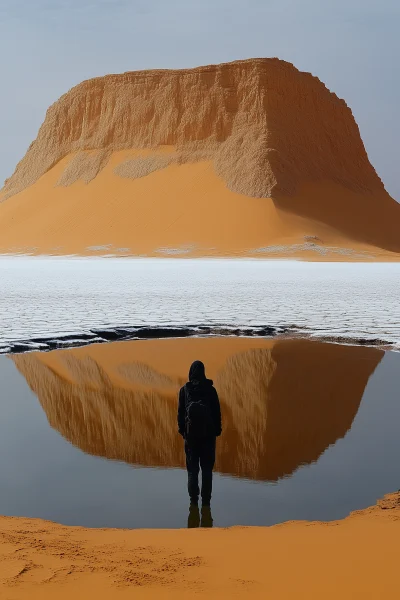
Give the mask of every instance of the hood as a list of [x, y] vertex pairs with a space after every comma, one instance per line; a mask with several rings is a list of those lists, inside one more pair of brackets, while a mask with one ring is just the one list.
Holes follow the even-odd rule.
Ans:
[[193, 383], [196, 382], [205, 382], [206, 378], [205, 372], [205, 368], [204, 364], [200, 361], [199, 362], [198, 360], [193, 362], [190, 368], [189, 373], [189, 382]]

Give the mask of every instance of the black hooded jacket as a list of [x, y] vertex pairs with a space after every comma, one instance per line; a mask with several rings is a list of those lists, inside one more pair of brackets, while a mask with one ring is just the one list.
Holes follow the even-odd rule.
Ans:
[[209, 405], [210, 410], [215, 427], [215, 436], [219, 436], [222, 430], [220, 404], [217, 392], [213, 385], [213, 381], [206, 378], [204, 364], [200, 361], [195, 361], [191, 366], [189, 372], [189, 381], [181, 388], [179, 393], [178, 416], [178, 431], [184, 438], [185, 430], [186, 408], [186, 397], [185, 388], [187, 387], [191, 398], [202, 397]]

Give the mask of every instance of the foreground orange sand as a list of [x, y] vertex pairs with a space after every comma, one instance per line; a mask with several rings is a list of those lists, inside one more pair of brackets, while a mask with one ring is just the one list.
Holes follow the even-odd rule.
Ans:
[[180, 530], [92, 530], [62, 526], [44, 521], [19, 518], [0, 518], [0, 597], [9, 600], [91, 599], [102, 600], [113, 598], [158, 599], [225, 598], [345, 600], [373, 600], [398, 597], [398, 542], [400, 534], [400, 494], [391, 494], [372, 508], [352, 514], [343, 521], [327, 523], [294, 522], [267, 528], [247, 528]]

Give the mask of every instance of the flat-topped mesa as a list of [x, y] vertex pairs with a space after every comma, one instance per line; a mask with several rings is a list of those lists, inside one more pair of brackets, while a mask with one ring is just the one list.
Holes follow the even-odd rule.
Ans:
[[[172, 163], [193, 162], [211, 160], [217, 173], [231, 190], [252, 197], [272, 197], [295, 194], [301, 182], [333, 181], [353, 191], [370, 192], [383, 191], [383, 185], [369, 161], [356, 123], [350, 109], [321, 82], [310, 74], [301, 72], [289, 63], [272, 58], [248, 60], [187, 70], [162, 70], [133, 72], [87, 80], [76, 86], [50, 107], [36, 139], [18, 165], [12, 177], [5, 182], [3, 198], [12, 196], [31, 185], [65, 156], [84, 150], [100, 151], [85, 166], [73, 165], [83, 179], [91, 180], [105, 164], [111, 152], [124, 149], [154, 149], [165, 146], [172, 147], [164, 165], [137, 165], [134, 159], [120, 166], [124, 171], [152, 171]], [[77, 160], [88, 161], [87, 154], [78, 155]]]

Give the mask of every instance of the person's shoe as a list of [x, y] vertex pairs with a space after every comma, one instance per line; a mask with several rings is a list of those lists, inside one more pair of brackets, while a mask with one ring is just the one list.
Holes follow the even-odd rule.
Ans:
[[202, 506], [201, 513], [201, 519], [200, 526], [205, 528], [209, 528], [213, 527], [213, 520], [211, 512], [211, 509], [209, 504], [207, 505], [203, 504]]
[[197, 504], [191, 504], [189, 508], [188, 524], [188, 528], [198, 528], [200, 524], [200, 512]]

